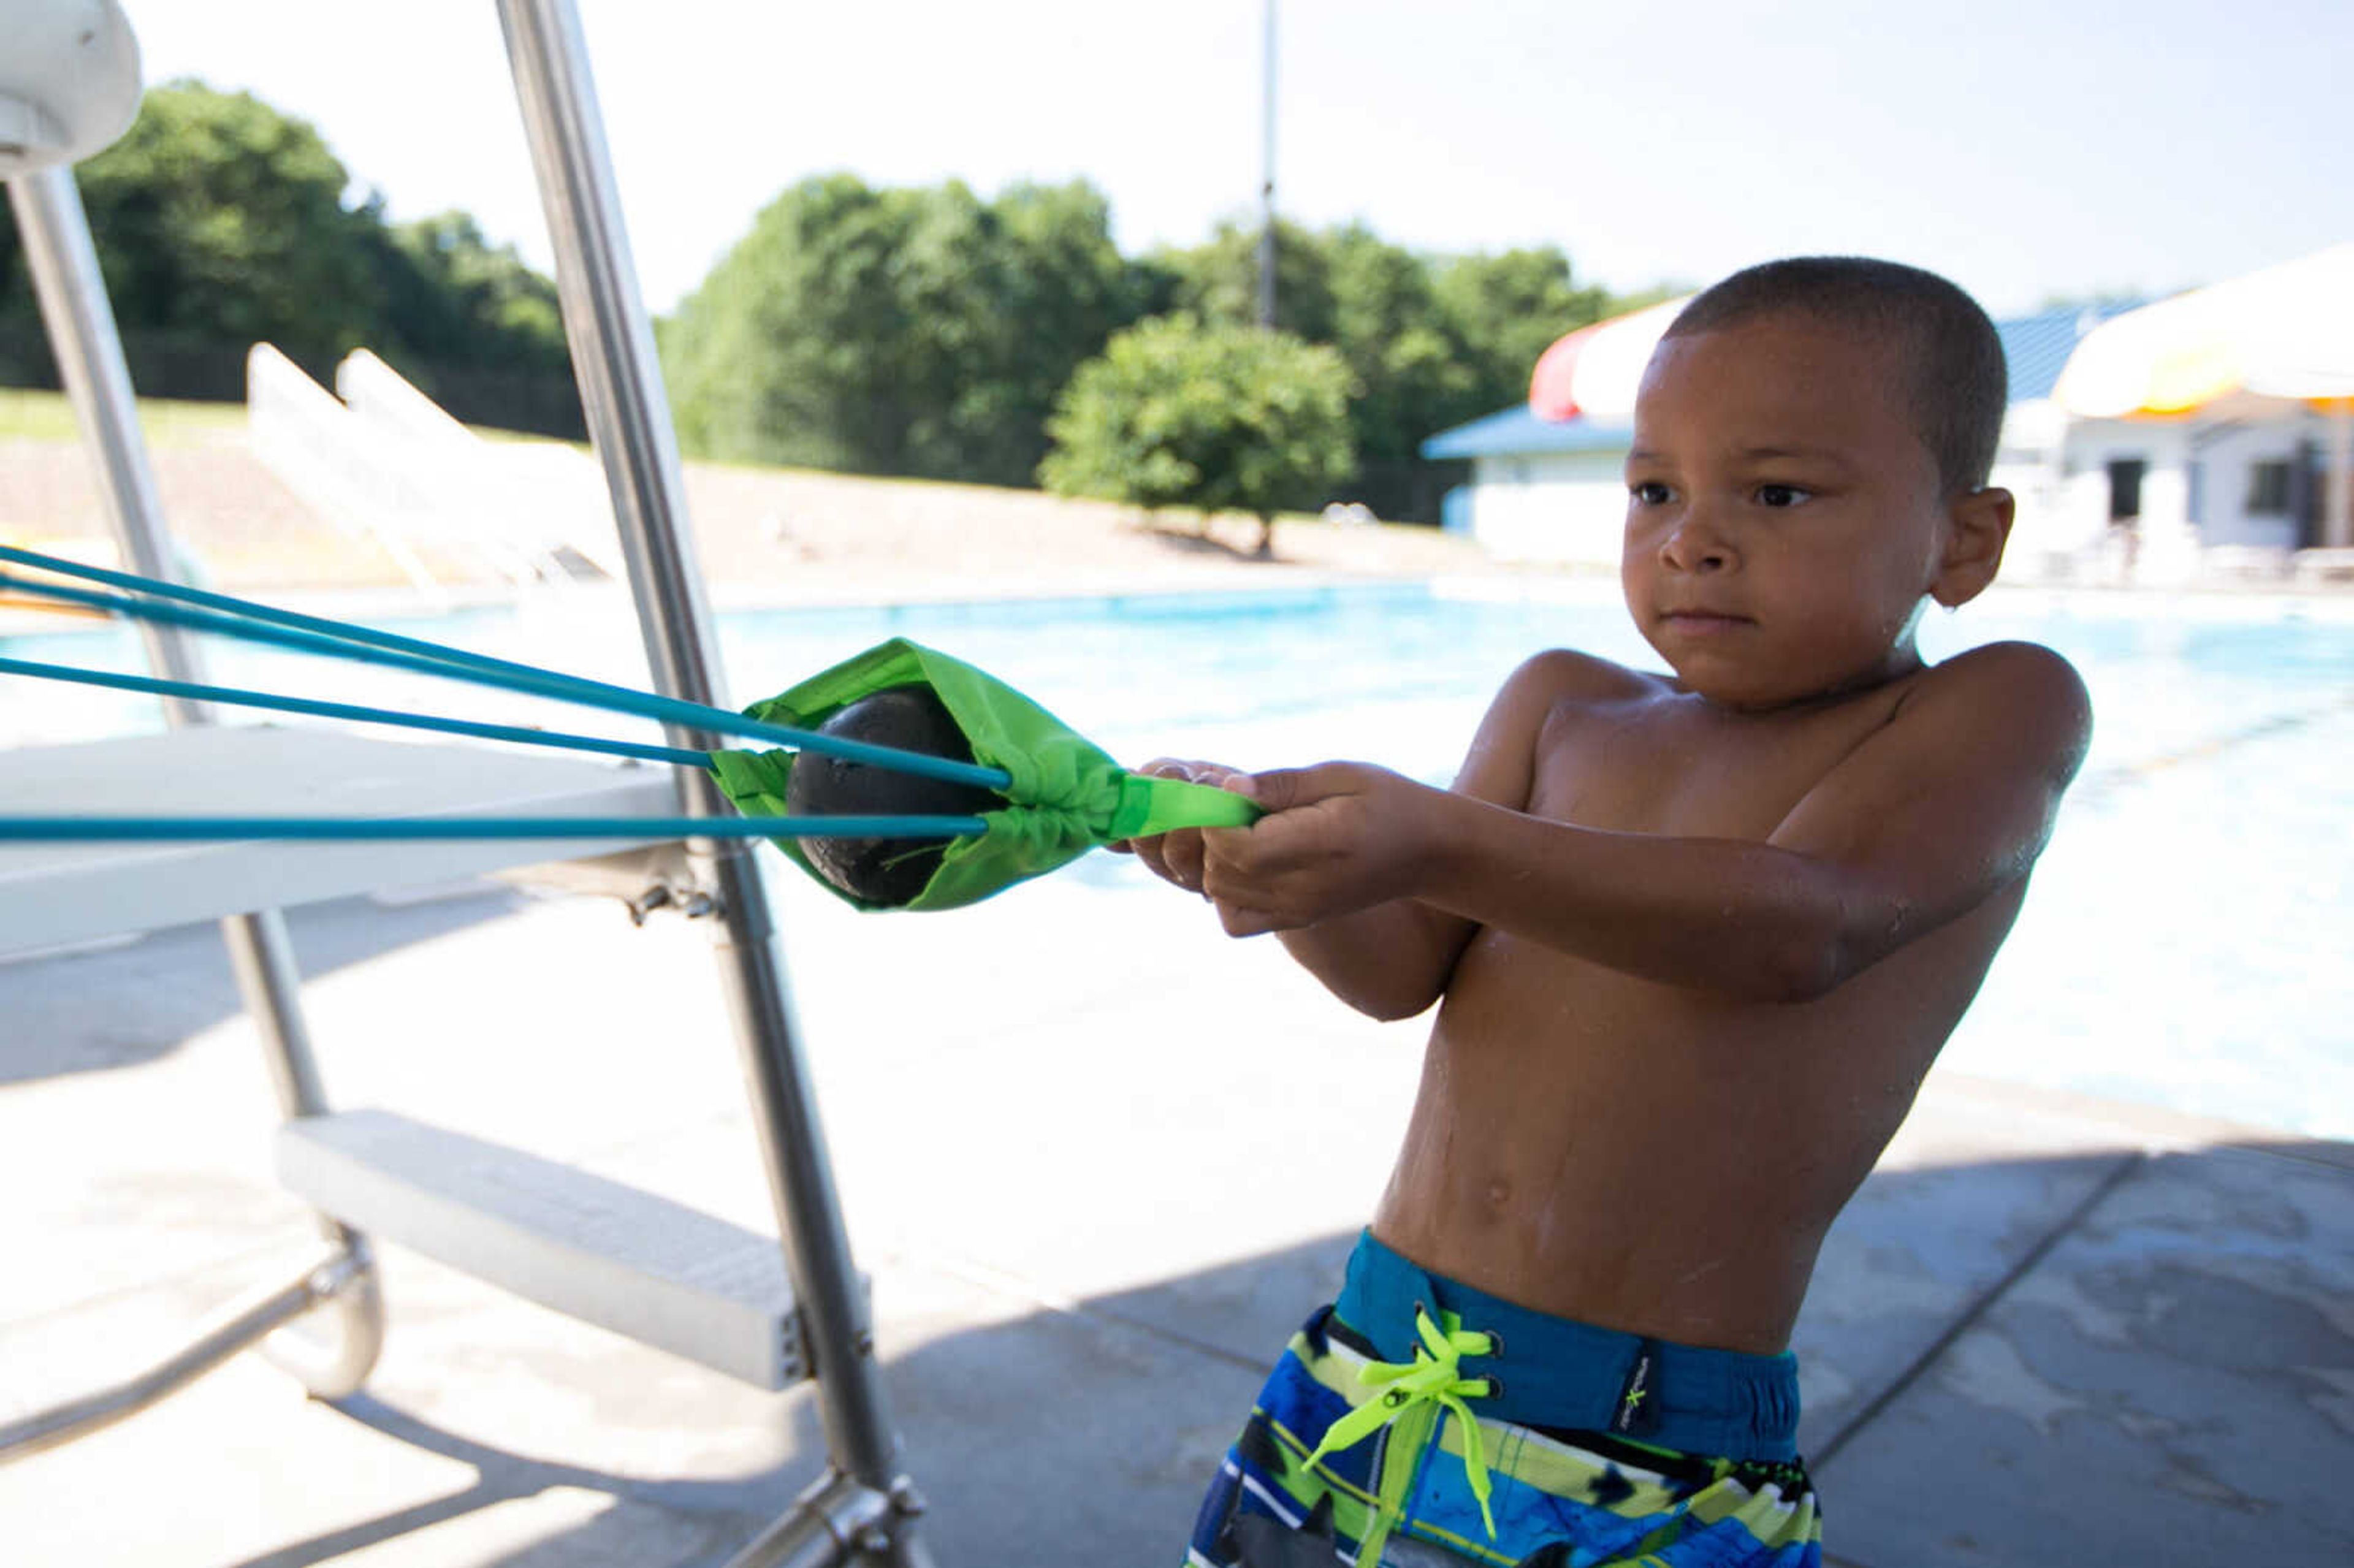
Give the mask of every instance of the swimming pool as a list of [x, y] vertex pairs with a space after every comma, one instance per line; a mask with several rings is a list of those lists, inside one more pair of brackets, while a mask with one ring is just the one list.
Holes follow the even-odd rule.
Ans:
[[[2096, 738], [2017, 929], [1943, 1060], [1964, 1070], [2327, 1137], [2354, 1133], [2354, 605], [2254, 597], [2159, 599], [2010, 590], [1924, 626], [1923, 643], [1934, 659], [1987, 641], [2023, 636], [2074, 660], [2094, 694]], [[1563, 644], [1654, 665], [1607, 583], [1501, 587], [1482, 582], [1327, 588], [1237, 595], [1165, 595], [730, 614], [721, 619], [722, 652], [737, 694], [748, 701], [891, 635], [911, 636], [1001, 674], [1125, 759], [1169, 752], [1262, 768], [1347, 755], [1439, 781], [1449, 776], [1495, 684], [1532, 650]], [[596, 715], [231, 646], [211, 652], [213, 673], [225, 683], [432, 706], [450, 713], [635, 734]], [[399, 629], [610, 679], [644, 679], [625, 605], [453, 616]], [[0, 682], [0, 746], [155, 728], [153, 704], [84, 689]], [[0, 640], [6, 655], [135, 670], [139, 655], [129, 637], [101, 631]], [[1096, 857], [1067, 871], [1109, 899], [1144, 892], [1127, 867]]]

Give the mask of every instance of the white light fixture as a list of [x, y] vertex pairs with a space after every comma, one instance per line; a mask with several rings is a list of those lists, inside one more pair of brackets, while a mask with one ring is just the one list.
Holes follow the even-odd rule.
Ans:
[[119, 137], [136, 116], [142, 88], [138, 46], [117, 0], [0, 0], [0, 179], [87, 158]]

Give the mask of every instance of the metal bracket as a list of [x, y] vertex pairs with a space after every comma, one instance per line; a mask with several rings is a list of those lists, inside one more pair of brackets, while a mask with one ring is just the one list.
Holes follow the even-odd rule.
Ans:
[[726, 1568], [837, 1568], [854, 1563], [906, 1563], [928, 1565], [929, 1560], [904, 1533], [926, 1505], [905, 1476], [895, 1480], [886, 1493], [863, 1485], [831, 1467], [779, 1519], [726, 1564]]
[[494, 874], [498, 881], [534, 891], [613, 897], [625, 906], [633, 926], [642, 927], [648, 916], [656, 910], [675, 910], [693, 919], [719, 914], [720, 901], [684, 844], [675, 842], [634, 848], [598, 856], [525, 866]]
[[681, 891], [664, 884], [656, 884], [625, 903], [633, 926], [642, 927], [649, 914], [663, 908], [676, 908], [687, 918], [707, 917], [718, 912], [717, 899], [711, 894], [698, 889]]

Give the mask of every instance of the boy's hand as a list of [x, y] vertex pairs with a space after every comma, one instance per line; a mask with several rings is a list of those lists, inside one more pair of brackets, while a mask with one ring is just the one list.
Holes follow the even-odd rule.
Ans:
[[1448, 797], [1387, 770], [1362, 763], [1333, 762], [1305, 768], [1229, 776], [1228, 787], [1256, 801], [1268, 813], [1246, 828], [1209, 829], [1202, 833], [1201, 889], [1216, 904], [1225, 931], [1236, 937], [1298, 929], [1407, 895], [1424, 852], [1433, 807]]
[[[1133, 853], [1154, 874], [1191, 892], [1203, 893], [1204, 844], [1202, 829], [1185, 829], [1112, 846], [1116, 850]], [[1131, 771], [1146, 777], [1171, 778], [1214, 787], [1225, 787], [1233, 780], [1248, 779], [1248, 775], [1216, 763], [1162, 758], [1154, 759]]]

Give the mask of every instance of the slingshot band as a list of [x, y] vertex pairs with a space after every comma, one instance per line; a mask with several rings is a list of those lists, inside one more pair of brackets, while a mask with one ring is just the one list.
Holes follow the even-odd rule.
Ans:
[[246, 690], [0, 658], [0, 674], [17, 674], [189, 700], [398, 726], [701, 768], [708, 767], [708, 754], [674, 747], [398, 712], [370, 707], [264, 694]]
[[0, 842], [238, 842], [254, 840], [345, 841], [523, 839], [613, 839], [663, 841], [686, 838], [835, 837], [957, 838], [983, 832], [987, 824], [978, 818], [949, 816], [841, 816], [780, 818], [585, 817], [396, 819], [323, 817], [194, 817], [0, 816]]
[[[1244, 797], [1187, 781], [1133, 775], [1028, 697], [971, 666], [901, 639], [881, 644], [747, 710], [748, 716], [171, 584], [0, 546], [0, 560], [130, 590], [108, 593], [0, 572], [1, 586], [120, 616], [532, 694], [722, 735], [765, 741], [780, 749], [695, 752], [187, 683], [0, 659], [0, 671], [170, 695], [642, 758], [707, 768], [746, 818], [568, 818], [0, 817], [0, 841], [80, 840], [769, 838], [806, 870], [797, 842], [803, 837], [950, 839], [928, 884], [906, 908], [945, 909], [976, 902], [1098, 847], [1182, 828], [1245, 826], [1261, 811]], [[803, 751], [981, 788], [1007, 802], [979, 815], [790, 815], [785, 808], [791, 767]], [[907, 683], [929, 687], [956, 723], [975, 759], [970, 763], [820, 734], [811, 727], [862, 696]]]
[[[482, 684], [828, 755], [901, 771], [999, 789], [1008, 781], [1002, 770], [826, 736], [737, 715], [723, 709], [593, 682], [504, 661], [484, 661], [429, 643], [417, 644], [431, 653], [378, 645], [376, 633], [358, 640], [345, 634], [366, 630], [349, 627], [333, 634], [267, 624], [241, 613], [223, 614], [71, 588], [0, 572], [0, 584], [60, 601], [82, 605], [135, 619], [206, 631], [264, 644]], [[0, 558], [16, 558], [31, 554], [0, 546]]]
[[[646, 694], [631, 689], [482, 654], [447, 645], [295, 611], [175, 583], [72, 561], [13, 546], [0, 546], [0, 560], [32, 566], [54, 574], [124, 589], [133, 593], [221, 611], [244, 619], [310, 632], [345, 641], [403, 652], [492, 674], [506, 673], [560, 682], [579, 691], [631, 700]], [[38, 585], [0, 576], [0, 579], [38, 593]], [[703, 710], [705, 705], [684, 705]]]

